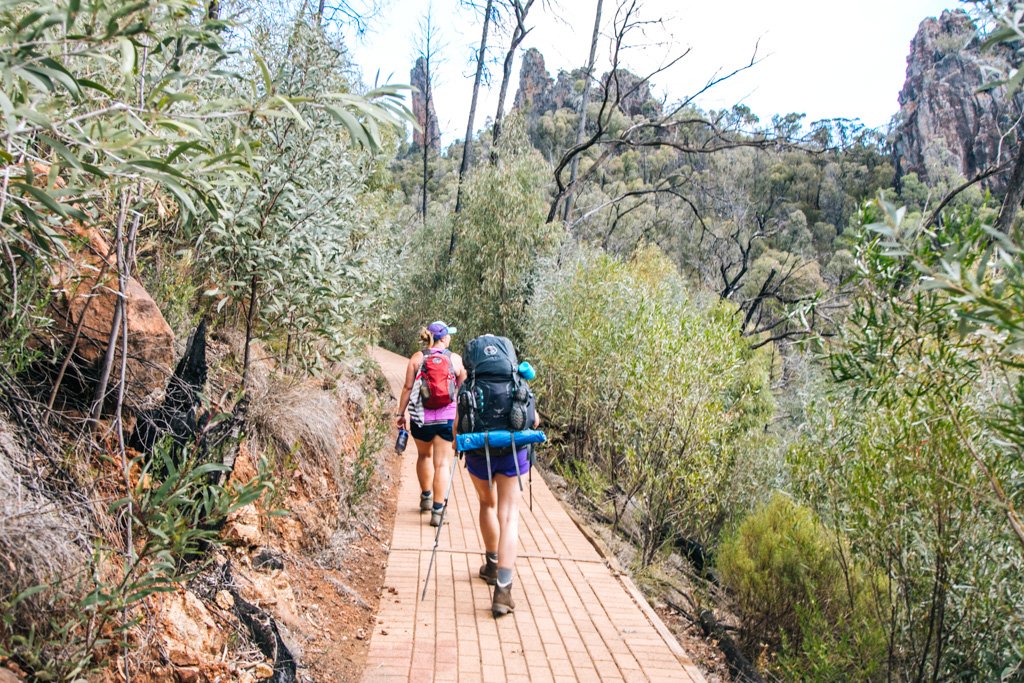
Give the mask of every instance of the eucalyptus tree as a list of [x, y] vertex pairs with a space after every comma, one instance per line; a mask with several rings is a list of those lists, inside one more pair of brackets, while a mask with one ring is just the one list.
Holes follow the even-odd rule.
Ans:
[[367, 191], [371, 175], [382, 161], [375, 154], [396, 144], [398, 125], [410, 118], [399, 102], [399, 89], [385, 86], [363, 96], [351, 93], [347, 62], [340, 45], [316, 23], [301, 14], [288, 26], [279, 26], [277, 17], [257, 15], [253, 46], [260, 56], [244, 75], [243, 87], [219, 95], [244, 98], [250, 82], [258, 85], [253, 89], [287, 105], [290, 116], [277, 118], [253, 129], [255, 140], [249, 148], [253, 177], [228, 189], [226, 203], [232, 208], [194, 226], [188, 237], [197, 249], [197, 259], [213, 285], [206, 294], [217, 299], [217, 307], [240, 316], [245, 332], [242, 387], [249, 387], [252, 340], [262, 335], [269, 342], [284, 341], [283, 362], [294, 360], [303, 368], [317, 367], [324, 357], [337, 358], [355, 344], [353, 331], [371, 328], [386, 286], [383, 241], [390, 232], [381, 223], [388, 215], [384, 199]]
[[887, 576], [890, 609], [877, 615], [889, 640], [885, 671], [890, 679], [921, 681], [954, 677], [1013, 681], [1021, 676], [1024, 540], [1020, 511], [1022, 502], [1020, 421], [1024, 409], [1019, 384], [1020, 351], [1015, 330], [1022, 316], [1019, 251], [992, 223], [993, 216], [964, 208], [946, 214], [936, 226], [926, 225], [881, 199], [864, 212], [865, 233], [857, 246], [857, 277], [852, 309], [839, 339], [831, 344], [830, 371], [838, 383], [815, 405], [804, 441], [789, 454], [797, 489], [830, 525], [848, 535], [855, 553]]

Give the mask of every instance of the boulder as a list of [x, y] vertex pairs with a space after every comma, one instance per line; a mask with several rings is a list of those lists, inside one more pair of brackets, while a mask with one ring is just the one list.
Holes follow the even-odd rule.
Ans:
[[262, 542], [262, 537], [259, 513], [255, 504], [250, 503], [234, 511], [229, 515], [223, 530], [223, 537], [229, 544], [249, 547], [258, 545]]
[[[82, 376], [94, 380], [99, 376], [114, 317], [118, 289], [114, 254], [110, 246], [97, 229], [73, 225], [68, 230], [79, 246], [71, 249], [69, 257], [53, 276], [53, 289], [58, 292], [56, 324], [66, 346], [70, 346], [75, 331], [81, 322], [81, 335], [75, 347], [73, 363]], [[161, 400], [174, 363], [174, 335], [153, 299], [136, 278], [129, 278], [126, 283], [128, 330], [128, 350], [126, 398], [131, 406], [141, 408], [154, 406]], [[118, 351], [111, 377], [111, 387], [117, 380], [120, 356]]]
[[202, 601], [188, 590], [166, 596], [163, 600], [156, 624], [156, 637], [169, 661], [177, 667], [197, 667], [216, 661], [222, 652], [225, 644], [225, 636]]

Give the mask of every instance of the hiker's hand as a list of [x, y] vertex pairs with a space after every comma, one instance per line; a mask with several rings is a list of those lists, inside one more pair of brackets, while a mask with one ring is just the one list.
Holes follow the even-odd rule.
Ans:
[[406, 428], [406, 417], [404, 412], [403, 412], [396, 415], [396, 426], [402, 429]]

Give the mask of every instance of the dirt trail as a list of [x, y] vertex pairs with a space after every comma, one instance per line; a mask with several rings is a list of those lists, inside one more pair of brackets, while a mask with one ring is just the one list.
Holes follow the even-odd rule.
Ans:
[[[490, 614], [490, 590], [476, 575], [482, 559], [482, 543], [477, 524], [477, 506], [468, 473], [458, 467], [452, 497], [426, 600], [419, 599], [433, 542], [433, 530], [419, 511], [414, 449], [409, 448], [403, 458], [396, 516], [382, 595], [363, 678], [364, 683], [383, 681], [703, 681], [703, 676], [628, 578], [616, 574], [585, 536], [539, 476], [533, 478], [533, 510], [528, 508], [529, 490], [524, 494], [520, 530], [521, 555], [517, 565], [513, 594], [518, 606], [514, 614], [496, 621]], [[406, 359], [378, 348], [372, 354], [381, 365], [396, 396], [402, 387]]]

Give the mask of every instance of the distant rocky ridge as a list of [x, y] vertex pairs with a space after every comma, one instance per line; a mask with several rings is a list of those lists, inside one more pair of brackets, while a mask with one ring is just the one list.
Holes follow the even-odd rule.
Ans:
[[[581, 68], [569, 72], [560, 70], [554, 80], [547, 71], [543, 54], [537, 48], [530, 48], [523, 53], [519, 85], [513, 105], [525, 114], [530, 123], [549, 112], [564, 108], [578, 109], [582, 94], [582, 82], [585, 77], [585, 69]], [[620, 70], [618, 82], [622, 91], [628, 93], [620, 104], [620, 108], [627, 116], [646, 115], [656, 116], [662, 112], [662, 104], [652, 96], [648, 82], [638, 85], [642, 78], [626, 70]], [[603, 89], [599, 85], [592, 94], [591, 102], [600, 102], [603, 95]], [[601, 77], [601, 83], [605, 82], [607, 74]], [[635, 87], [635, 92], [629, 93]]]
[[[1011, 159], [1017, 147], [1016, 136], [1003, 137], [1024, 110], [1024, 97], [1008, 100], [1002, 87], [989, 92], [978, 92], [986, 81], [985, 68], [1004, 71], [1010, 62], [1007, 51], [991, 50], [982, 52], [973, 22], [963, 10], [943, 11], [941, 17], [924, 19], [911, 43], [905, 84], [899, 96], [900, 109], [894, 134], [894, 151], [897, 179], [913, 172], [926, 182], [938, 183], [952, 175], [970, 178], [994, 164]], [[989, 179], [985, 185], [998, 194], [1005, 186], [1009, 173], [1002, 173]]]
[[[419, 126], [413, 133], [414, 146], [419, 149], [423, 149], [425, 133], [431, 149], [436, 152], [440, 150], [440, 136], [438, 122], [433, 100], [427, 101], [428, 83], [425, 58], [421, 57], [416, 60], [410, 75], [410, 83], [415, 89], [412, 95], [412, 108], [415, 119]], [[427, 122], [429, 114], [429, 126]]]

